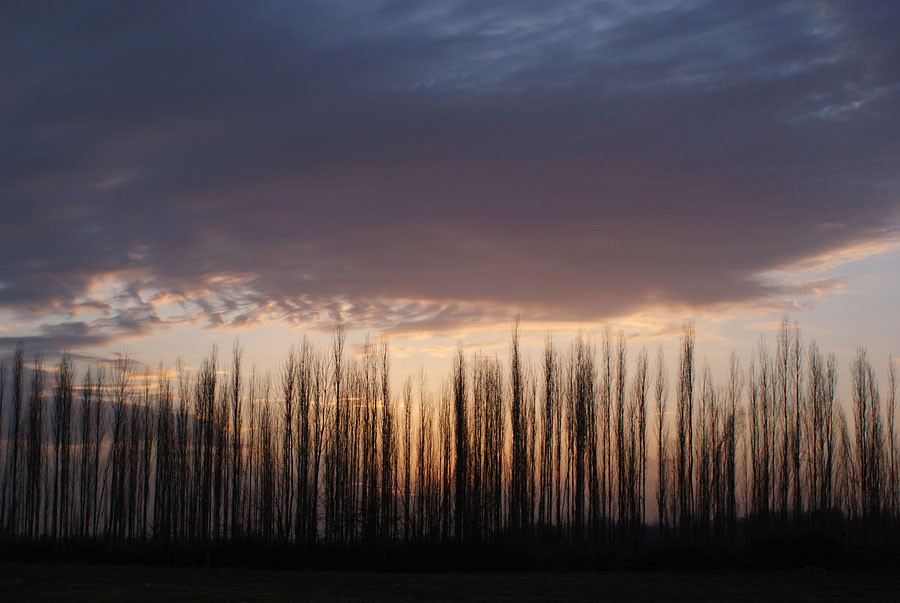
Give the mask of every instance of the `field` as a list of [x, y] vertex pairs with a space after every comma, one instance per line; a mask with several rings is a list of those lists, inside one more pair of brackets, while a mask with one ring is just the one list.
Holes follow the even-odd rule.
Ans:
[[900, 578], [897, 574], [826, 572], [812, 569], [786, 572], [619, 572], [535, 574], [413, 573], [408, 574], [256, 570], [225, 568], [194, 568], [61, 564], [1, 564], [0, 569], [0, 600], [17, 601], [187, 601], [276, 601], [329, 600], [455, 601], [460, 600], [507, 601], [549, 600], [656, 600], [691, 601], [735, 600], [740, 601], [779, 600], [900, 600]]

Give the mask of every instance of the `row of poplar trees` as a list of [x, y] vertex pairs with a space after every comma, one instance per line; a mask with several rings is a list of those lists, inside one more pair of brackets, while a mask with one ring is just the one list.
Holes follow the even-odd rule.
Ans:
[[837, 364], [785, 320], [772, 350], [763, 343], [745, 367], [733, 354], [723, 383], [715, 381], [707, 365], [697, 370], [693, 327], [684, 328], [673, 368], [660, 351], [652, 364], [645, 349], [630, 357], [624, 336], [605, 332], [598, 348], [581, 334], [564, 350], [547, 338], [541, 362], [531, 364], [521, 355], [518, 325], [513, 328], [508, 361], [484, 354], [455, 353], [449, 377], [434, 391], [422, 375], [392, 392], [387, 344], [367, 344], [361, 354], [346, 355], [341, 329], [329, 349], [316, 349], [306, 341], [290, 350], [275, 375], [244, 371], [238, 343], [228, 363], [220, 363], [215, 347], [195, 372], [182, 366], [141, 372], [127, 356], [78, 374], [68, 354], [54, 367], [45, 367], [39, 356], [29, 368], [22, 345], [0, 367], [0, 533], [8, 540], [101, 540], [203, 543], [238, 540], [352, 547], [356, 545], [470, 543], [526, 538], [618, 544], [664, 539], [735, 541], [788, 528], [829, 528], [864, 534], [896, 524], [900, 507], [894, 421], [896, 381], [892, 362], [883, 393], [865, 351], [859, 350], [850, 368], [851, 399], [847, 405], [836, 400]]

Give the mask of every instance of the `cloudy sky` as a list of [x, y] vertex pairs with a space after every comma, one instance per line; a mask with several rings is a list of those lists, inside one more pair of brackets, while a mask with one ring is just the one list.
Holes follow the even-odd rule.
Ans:
[[402, 358], [438, 352], [461, 338], [504, 336], [515, 313], [534, 331], [613, 323], [641, 336], [662, 335], [691, 318], [710, 339], [740, 346], [787, 312], [808, 330], [838, 346], [856, 344], [898, 352], [900, 154], [900, 3], [881, 1], [434, 1], [13, 2], [0, 7], [0, 312], [0, 354], [24, 337], [28, 349], [52, 355], [63, 348], [101, 358], [125, 347], [155, 362], [179, 351], [240, 335], [256, 351], [286, 345], [306, 333], [326, 333], [339, 320], [356, 333], [390, 333]]

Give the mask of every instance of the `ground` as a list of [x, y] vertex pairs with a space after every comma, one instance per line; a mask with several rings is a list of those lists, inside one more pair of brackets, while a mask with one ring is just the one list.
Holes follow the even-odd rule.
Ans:
[[180, 601], [324, 601], [357, 600], [432, 601], [480, 600], [487, 601], [576, 600], [758, 601], [763, 600], [821, 601], [900, 600], [900, 576], [888, 573], [854, 573], [811, 570], [767, 572], [615, 572], [530, 574], [468, 573], [371, 573], [134, 566], [62, 564], [5, 564], [0, 564], [0, 601], [161, 601], [165, 603]]

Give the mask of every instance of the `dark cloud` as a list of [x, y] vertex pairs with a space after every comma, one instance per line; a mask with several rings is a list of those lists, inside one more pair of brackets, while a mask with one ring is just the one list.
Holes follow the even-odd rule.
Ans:
[[[441, 328], [505, 317], [517, 309], [530, 316], [578, 320], [597, 319], [652, 305], [700, 306], [797, 294], [801, 289], [762, 278], [767, 271], [853, 244], [892, 237], [896, 233], [900, 116], [900, 9], [888, 2], [650, 2], [638, 9], [631, 2], [314, 2], [70, 4], [15, 3], [0, 10], [1, 89], [0, 94], [0, 306], [19, 313], [62, 315], [66, 333], [47, 326], [34, 337], [91, 343], [172, 321], [202, 320], [209, 325], [249, 324], [267, 317], [314, 325], [336, 319], [380, 329]], [[159, 316], [159, 295], [182, 306], [176, 318]], [[108, 277], [125, 284], [105, 297], [91, 288]], [[82, 328], [73, 313], [87, 308], [102, 316]]]
[[[125, 338], [148, 334], [155, 328], [162, 325], [162, 321], [154, 314], [140, 313], [130, 310], [126, 310], [115, 316], [90, 322], [74, 321], [55, 323], [47, 323], [40, 326], [35, 334], [21, 337], [0, 336], [0, 351], [10, 352], [21, 343], [30, 354], [39, 354], [54, 357], [63, 351], [74, 350], [115, 343]], [[83, 359], [95, 357], [77, 353], [73, 356]]]

